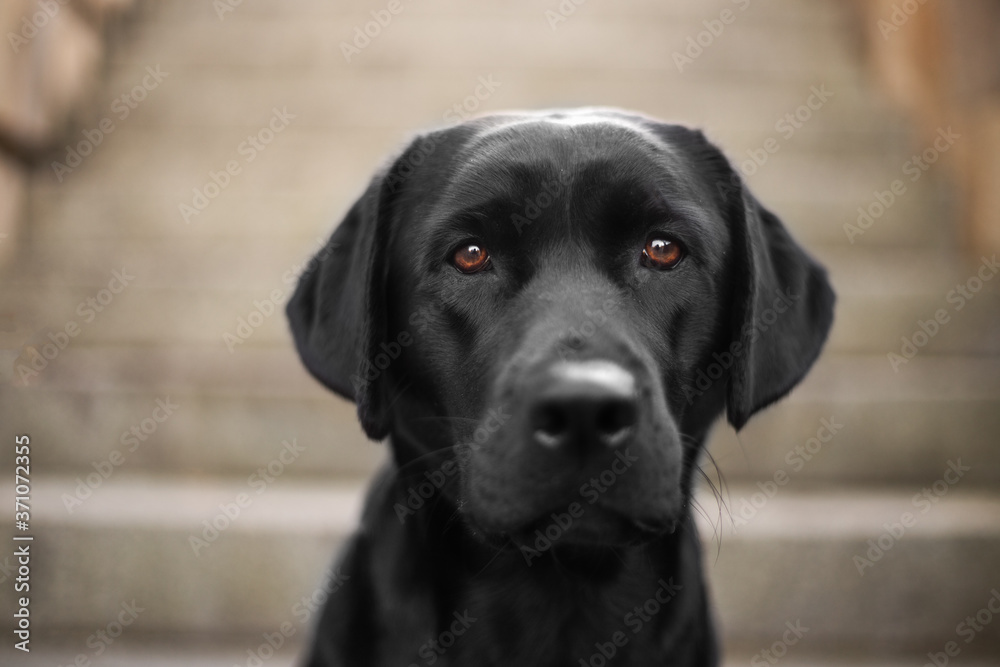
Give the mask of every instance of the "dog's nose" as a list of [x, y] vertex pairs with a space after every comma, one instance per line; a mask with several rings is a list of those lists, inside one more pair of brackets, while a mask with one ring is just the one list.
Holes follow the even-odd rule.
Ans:
[[536, 443], [547, 448], [588, 450], [617, 447], [628, 440], [636, 423], [638, 410], [634, 375], [619, 365], [608, 361], [594, 360], [577, 362], [560, 362], [551, 367], [540, 382], [540, 388], [530, 409], [529, 428]]

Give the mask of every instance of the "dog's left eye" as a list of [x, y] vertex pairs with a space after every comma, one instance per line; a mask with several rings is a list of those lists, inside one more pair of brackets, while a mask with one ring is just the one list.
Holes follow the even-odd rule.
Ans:
[[461, 246], [455, 250], [452, 256], [452, 262], [455, 267], [462, 272], [468, 274], [474, 273], [488, 268], [490, 264], [490, 256], [487, 250], [483, 247], [474, 243], [469, 243]]
[[663, 236], [653, 236], [647, 241], [642, 253], [642, 262], [644, 266], [656, 269], [665, 270], [674, 268], [683, 258], [685, 254], [681, 245], [677, 242]]

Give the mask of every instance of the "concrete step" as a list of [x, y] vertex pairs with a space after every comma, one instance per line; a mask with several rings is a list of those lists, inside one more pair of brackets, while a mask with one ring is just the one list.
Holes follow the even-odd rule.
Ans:
[[[274, 632], [284, 622], [302, 636], [313, 617], [301, 600], [315, 593], [336, 548], [356, 522], [360, 487], [355, 484], [307, 483], [280, 477], [258, 493], [245, 483], [218, 480], [186, 481], [147, 477], [113, 479], [69, 515], [59, 497], [72, 482], [69, 478], [35, 477], [30, 534], [34, 535], [32, 616], [37, 625], [59, 633], [92, 632], [132, 600], [144, 610], [135, 621], [136, 632], [213, 634]], [[845, 491], [826, 493], [799, 493], [783, 489], [761, 504], [753, 517], [728, 516], [710, 495], [700, 494], [707, 568], [724, 634], [732, 643], [766, 647], [780, 639], [787, 621], [810, 628], [795, 653], [850, 645], [854, 650], [933, 651], [958, 638], [956, 625], [986, 606], [997, 584], [995, 563], [1000, 559], [1000, 497], [952, 488], [934, 504], [914, 504], [910, 492]], [[233, 502], [242, 492], [251, 500], [220, 534], [196, 553], [190, 542], [219, 511], [219, 504]], [[997, 651], [995, 632], [977, 636], [977, 650]], [[732, 487], [729, 502], [752, 494], [756, 489]], [[6, 482], [2, 492], [9, 498], [14, 490]], [[898, 534], [885, 536], [886, 524]]]
[[1000, 282], [992, 272], [992, 257], [973, 262], [950, 258], [939, 250], [884, 250], [860, 245], [854, 248], [816, 247], [808, 248], [827, 268], [838, 297], [834, 324], [825, 354], [885, 354], [900, 351], [903, 337], [910, 339], [923, 328], [932, 335], [926, 341], [917, 335], [922, 350], [936, 355], [965, 354], [973, 356], [990, 356], [1000, 354]]
[[386, 454], [386, 447], [368, 440], [359, 427], [354, 405], [335, 397], [303, 378], [304, 395], [282, 395], [248, 384], [242, 392], [230, 388], [219, 393], [210, 388], [170, 388], [161, 380], [148, 385], [137, 381], [138, 388], [106, 390], [95, 386], [85, 390], [55, 391], [3, 388], [4, 398], [0, 407], [4, 434], [29, 430], [47, 444], [35, 457], [41, 470], [61, 470], [85, 478], [99, 468], [107, 477], [121, 470], [213, 474], [221, 472], [248, 477], [280, 456], [287, 443], [301, 450], [287, 469], [299, 476], [346, 476], [370, 474]]

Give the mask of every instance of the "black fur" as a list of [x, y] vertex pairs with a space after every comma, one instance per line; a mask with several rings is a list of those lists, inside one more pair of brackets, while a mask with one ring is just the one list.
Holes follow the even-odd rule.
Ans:
[[[690, 503], [696, 467], [708, 429], [724, 409], [735, 429], [793, 388], [817, 358], [831, 324], [835, 299], [823, 269], [796, 245], [777, 218], [755, 200], [718, 150], [696, 131], [609, 109], [488, 116], [419, 136], [377, 175], [334, 233], [316, 266], [303, 277], [287, 309], [295, 341], [306, 367], [326, 386], [357, 403], [360, 421], [372, 439], [389, 438], [394, 458], [372, 486], [359, 530], [341, 554], [340, 570], [348, 579], [330, 599], [316, 628], [308, 665], [600, 665], [602, 655], [615, 665], [716, 665], [718, 654]], [[538, 414], [566, 384], [555, 371], [609, 366], [632, 381], [621, 438], [607, 447], [589, 426], [556, 448], [540, 446]], [[639, 260], [647, 239], [654, 233], [680, 243], [687, 255], [674, 269], [657, 271]], [[449, 261], [456, 247], [473, 241], [489, 250], [493, 265], [480, 273], [462, 274]], [[566, 402], [575, 424], [594, 424], [588, 396]]]

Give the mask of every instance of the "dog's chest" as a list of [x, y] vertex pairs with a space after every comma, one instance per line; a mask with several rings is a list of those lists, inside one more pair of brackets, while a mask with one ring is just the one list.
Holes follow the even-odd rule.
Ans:
[[575, 591], [569, 588], [553, 589], [544, 592], [524, 582], [473, 586], [459, 605], [468, 625], [445, 656], [449, 658], [444, 664], [459, 666], [541, 665], [555, 667], [589, 664], [641, 665], [658, 664], [663, 655], [660, 631], [656, 610], [625, 602], [633, 597], [626, 592], [620, 597], [581, 584]]

